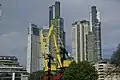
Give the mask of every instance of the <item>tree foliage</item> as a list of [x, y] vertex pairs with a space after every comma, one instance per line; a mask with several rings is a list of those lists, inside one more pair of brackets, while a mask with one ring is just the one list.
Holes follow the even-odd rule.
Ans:
[[44, 72], [42, 71], [35, 71], [37, 72], [30, 73], [28, 80], [41, 80], [42, 75], [43, 77]]
[[119, 66], [120, 62], [120, 44], [119, 44], [116, 49], [116, 51], [114, 51], [113, 55], [111, 57], [111, 63], [117, 65], [115, 66]]
[[96, 71], [94, 66], [93, 68], [93, 66], [88, 63], [90, 62], [85, 61], [84, 62], [80, 62], [77, 64], [74, 62], [71, 64], [69, 68], [65, 71], [64, 75], [61, 80], [97, 80], [98, 76], [97, 71]]

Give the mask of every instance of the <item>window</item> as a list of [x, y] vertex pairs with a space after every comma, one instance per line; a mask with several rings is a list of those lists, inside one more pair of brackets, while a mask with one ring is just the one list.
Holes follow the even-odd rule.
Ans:
[[100, 76], [100, 78], [104, 78], [104, 76]]
[[3, 58], [1, 57], [0, 57], [1, 60]]
[[39, 29], [34, 27], [32, 28], [33, 34], [34, 35], [39, 36]]
[[98, 69], [102, 69], [104, 68], [100, 68]]
[[103, 67], [103, 65], [99, 65], [99, 67]]
[[98, 71], [101, 72], [105, 72], [103, 71]]

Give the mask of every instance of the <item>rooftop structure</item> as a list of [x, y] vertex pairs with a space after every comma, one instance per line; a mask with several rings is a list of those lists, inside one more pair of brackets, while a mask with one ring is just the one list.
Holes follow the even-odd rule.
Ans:
[[120, 80], [120, 75], [119, 77], [120, 73], [119, 72], [113, 64], [110, 64], [110, 62], [106, 60], [101, 60], [99, 61], [94, 65], [98, 72], [98, 80]]
[[11, 80], [13, 77], [13, 75], [15, 75], [14, 78], [18, 80], [21, 80], [22, 75], [21, 77], [21, 75], [27, 74], [27, 72], [25, 68], [22, 67], [24, 66], [20, 66], [18, 60], [15, 56], [0, 56], [0, 79], [2, 79], [2, 80], [6, 78], [7, 79]]
[[94, 48], [93, 39], [93, 34], [92, 34], [90, 26], [89, 21], [84, 20], [82, 21], [77, 21], [72, 24], [72, 52], [73, 58], [74, 58], [76, 62], [87, 60], [91, 62], [91, 61], [95, 61], [96, 54], [95, 56], [94, 52]]

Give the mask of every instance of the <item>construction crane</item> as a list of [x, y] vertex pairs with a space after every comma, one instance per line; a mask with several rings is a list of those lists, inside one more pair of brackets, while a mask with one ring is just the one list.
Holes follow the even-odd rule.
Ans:
[[[53, 25], [51, 25], [51, 27], [49, 29], [48, 35], [45, 43], [43, 40], [44, 40], [44, 35], [42, 32], [40, 39], [40, 41], [42, 45], [39, 47], [44, 47], [43, 58], [44, 56], [44, 71], [50, 73], [50, 71], [55, 71], [59, 69], [60, 70], [64, 69], [68, 67], [69, 67], [69, 66], [73, 60], [71, 58], [67, 59], [63, 58], [61, 60], [60, 51], [64, 49], [65, 49], [63, 45], [63, 43], [59, 35], [58, 35], [56, 40], [56, 32], [57, 30], [55, 26]], [[51, 53], [47, 53], [47, 51], [46, 50], [50, 47], [48, 46], [49, 42], [50, 36], [52, 36], [54, 44], [56, 51], [56, 58], [58, 58], [54, 60], [54, 59], [51, 55]], [[57, 43], [57, 39], [59, 39], [61, 44], [60, 46], [62, 47], [61, 50], [59, 48]], [[58, 80], [58, 78], [62, 76], [61, 73], [58, 77], [58, 74], [54, 79], [54, 80]], [[51, 60], [54, 62], [56, 63], [51, 63]], [[69, 57], [68, 54], [67, 56]]]

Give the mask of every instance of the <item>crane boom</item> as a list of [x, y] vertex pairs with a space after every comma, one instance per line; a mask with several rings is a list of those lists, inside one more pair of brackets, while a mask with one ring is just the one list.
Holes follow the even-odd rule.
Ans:
[[57, 57], [60, 67], [63, 67], [62, 64], [60, 55], [59, 50], [57, 45], [56, 40], [55, 34], [53, 34], [54, 43], [56, 48], [56, 50], [57, 54], [56, 52]]
[[[43, 38], [43, 33], [41, 33], [40, 40], [41, 45], [40, 43], [40, 49], [45, 48], [45, 44], [43, 41], [44, 37]], [[43, 53], [44, 61], [44, 68], [48, 69], [48, 65], [46, 64], [48, 64], [47, 59], [45, 53], [45, 49], [44, 50], [44, 55]]]
[[[41, 47], [43, 47], [44, 51], [43, 50], [44, 64], [44, 71], [48, 71], [48, 59], [46, 55], [48, 55], [46, 53], [46, 49], [45, 45], [46, 45], [48, 49], [50, 47], [48, 46], [50, 38], [53, 38], [53, 42], [56, 50], [56, 54], [57, 62], [55, 59], [55, 64], [52, 63], [51, 66], [51, 70], [56, 70], [58, 68], [68, 67], [69, 65], [72, 61], [70, 60], [63, 60], [63, 62], [61, 61], [60, 50], [59, 50], [56, 37], [58, 38], [58, 41], [59, 39], [61, 44], [60, 47], [61, 45], [64, 49], [64, 47], [63, 43], [60, 37], [60, 35], [56, 35], [57, 33], [56, 27], [53, 25], [51, 25], [51, 27], [49, 29], [48, 35], [46, 41], [47, 42], [43, 42], [44, 36], [42, 35], [44, 35], [42, 32], [41, 37], [40, 41], [41, 39], [41, 45], [42, 43]], [[48, 52], [48, 54], [49, 54], [49, 53]], [[54, 61], [53, 60], [53, 62], [54, 62]]]

